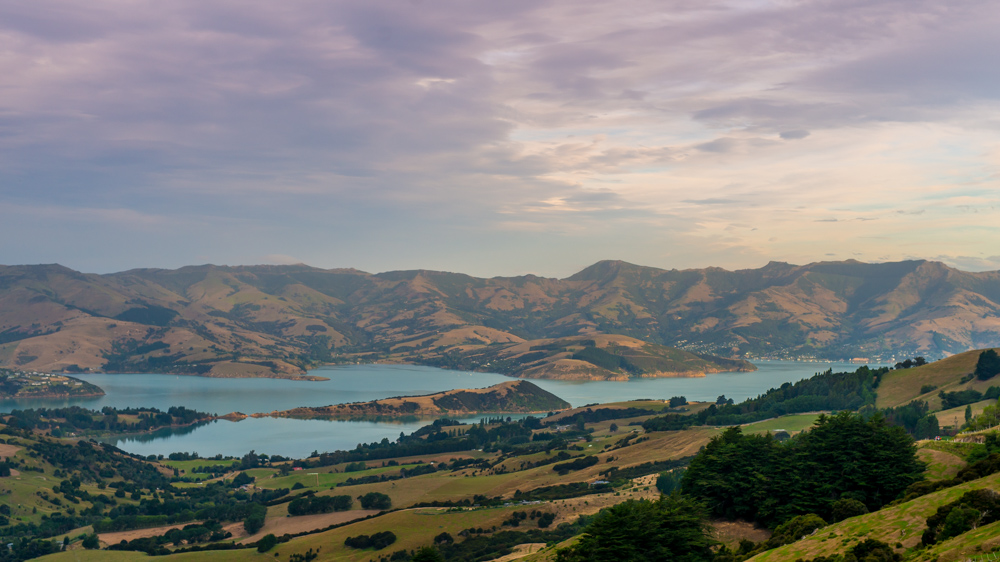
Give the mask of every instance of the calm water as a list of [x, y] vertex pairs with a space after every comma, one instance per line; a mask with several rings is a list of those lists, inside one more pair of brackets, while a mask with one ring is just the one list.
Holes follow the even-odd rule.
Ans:
[[[58, 400], [0, 401], [0, 413], [16, 408], [78, 406], [89, 408], [141, 406], [164, 410], [174, 405], [202, 411], [220, 414], [236, 411], [251, 413], [372, 400], [394, 396], [426, 394], [458, 388], [481, 388], [513, 379], [496, 374], [449, 371], [427, 367], [390, 365], [363, 365], [319, 368], [310, 373], [331, 379], [327, 381], [294, 381], [274, 379], [224, 379], [146, 374], [114, 375], [96, 374], [79, 377], [105, 389], [104, 397]], [[253, 449], [259, 452], [300, 458], [314, 451], [349, 449], [360, 443], [397, 438], [400, 432], [409, 433], [425, 425], [427, 421], [389, 422], [305, 420], [267, 418], [249, 419], [238, 422], [220, 420], [192, 428], [112, 441], [122, 449], [144, 455], [186, 451], [208, 456], [216, 454], [241, 455]], [[576, 406], [644, 398], [666, 398], [683, 394], [688, 400], [715, 400], [721, 393], [738, 401], [758, 395], [785, 382], [794, 382], [829, 368], [854, 371], [856, 364], [759, 361], [756, 373], [721, 373], [699, 378], [642, 379], [623, 382], [579, 382], [534, 380], [530, 381]]]

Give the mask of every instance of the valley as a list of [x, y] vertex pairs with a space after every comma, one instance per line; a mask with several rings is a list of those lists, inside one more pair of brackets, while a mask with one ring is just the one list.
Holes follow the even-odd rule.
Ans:
[[[296, 560], [404, 560], [429, 547], [447, 560], [560, 560], [593, 529], [594, 516], [635, 505], [631, 500], [653, 501], [681, 485], [683, 493], [703, 493], [688, 487], [684, 469], [705, 471], [705, 459], [723, 439], [747, 439], [784, 456], [824, 435], [838, 441], [837, 424], [867, 424], [898, 441], [898, 454], [909, 455], [905, 431], [921, 431], [919, 421], [935, 417], [935, 407], [914, 410], [919, 419], [910, 419], [912, 383], [936, 383], [940, 389], [958, 393], [985, 385], [983, 395], [992, 393], [1000, 377], [968, 378], [982, 352], [972, 352], [910, 369], [861, 368], [853, 372], [827, 372], [744, 401], [637, 400], [590, 405], [513, 421], [488, 416], [475, 423], [441, 419], [395, 441], [384, 440], [298, 459], [249, 453], [238, 457], [194, 457], [184, 454], [136, 458], [108, 446], [52, 437], [8, 426], [0, 429], [11, 472], [0, 480], [13, 523], [45, 528], [67, 552], [50, 554], [51, 560], [139, 560], [150, 554], [186, 560], [265, 559]], [[842, 554], [874, 540], [905, 560], [961, 560], [999, 547], [994, 522], [926, 544], [924, 520], [975, 490], [997, 490], [993, 430], [983, 443], [918, 439], [913, 450], [916, 473], [905, 477], [898, 501], [878, 500], [865, 513], [822, 523], [820, 530], [804, 538], [786, 537], [783, 527], [715, 515], [709, 523], [721, 545], [714, 548], [713, 561], [809, 559]], [[854, 417], [848, 411], [881, 408], [887, 422]], [[156, 515], [165, 501], [190, 506], [174, 515]], [[376, 547], [350, 546], [357, 537], [378, 537], [387, 541]], [[996, 398], [986, 400], [980, 416], [993, 415]], [[126, 551], [88, 550], [96, 535], [97, 545]], [[93, 459], [89, 465], [74, 464], [81, 454]], [[0, 527], [8, 538], [17, 526]], [[798, 461], [781, 461], [788, 471]], [[938, 435], [959, 431], [942, 427]], [[532, 384], [514, 380], [503, 385]]]

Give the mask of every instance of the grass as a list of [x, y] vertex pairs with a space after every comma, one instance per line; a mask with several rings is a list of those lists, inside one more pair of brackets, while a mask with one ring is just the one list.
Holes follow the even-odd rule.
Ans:
[[225, 460], [203, 459], [191, 460], [180, 461], [166, 460], [160, 461], [160, 464], [172, 468], [176, 468], [182, 473], [190, 473], [196, 468], [215, 466], [221, 465], [226, 466], [231, 466], [240, 462], [238, 459]]
[[939, 560], [943, 561], [952, 560], [965, 560], [969, 559], [976, 560], [977, 555], [982, 555], [1000, 548], [1000, 521], [962, 534], [947, 541], [934, 545], [921, 554], [916, 560], [924, 560], [928, 561]]
[[796, 414], [794, 415], [788, 415], [777, 418], [749, 424], [743, 428], [743, 433], [757, 433], [774, 432], [782, 429], [792, 434], [799, 432], [812, 427], [820, 414]]
[[969, 455], [980, 445], [973, 443], [964, 443], [952, 441], [932, 441], [928, 440], [919, 442], [919, 447], [923, 449], [931, 449], [951, 454], [963, 460], [967, 459]]
[[[988, 381], [981, 381], [974, 379], [964, 384], [960, 382], [962, 377], [973, 372], [981, 350], [973, 350], [919, 367], [892, 371], [884, 375], [877, 391], [877, 401], [875, 405], [879, 408], [896, 407], [907, 404], [916, 399], [927, 400], [932, 410], [940, 409], [941, 404], [938, 392], [959, 390], [971, 388], [983, 392], [990, 386], [998, 384], [996, 380]], [[938, 387], [931, 392], [922, 395], [919, 390], [926, 385], [933, 385]]]
[[351, 478], [357, 478], [367, 476], [385, 474], [398, 474], [401, 467], [383, 467], [348, 473], [341, 472], [337, 473], [326, 471], [331, 467], [326, 467], [318, 469], [309, 469], [291, 472], [286, 476], [276, 476], [272, 478], [263, 479], [258, 477], [257, 486], [268, 489], [289, 488], [298, 483], [308, 488], [324, 487], [328, 488], [344, 482]]
[[963, 458], [954, 454], [931, 448], [919, 448], [917, 455], [919, 459], [927, 464], [927, 468], [925, 474], [929, 480], [940, 480], [954, 477], [963, 468], [967, 465]]
[[[461, 511], [451, 511], [436, 509], [420, 509], [394, 512], [374, 519], [359, 522], [333, 530], [297, 538], [288, 543], [277, 545], [272, 551], [262, 554], [253, 549], [178, 554], [171, 556], [171, 560], [198, 562], [202, 561], [287, 560], [291, 553], [303, 553], [310, 549], [319, 550], [318, 561], [335, 560], [353, 561], [370, 560], [377, 554], [388, 554], [401, 549], [413, 550], [431, 543], [433, 537], [443, 532], [456, 536], [464, 529], [475, 527], [490, 528], [495, 526], [499, 529], [503, 520], [507, 519], [513, 511], [526, 509], [522, 507], [510, 507]], [[150, 559], [142, 553], [122, 553], [102, 551], [71, 551], [50, 556], [43, 559], [56, 562], [80, 561], [84, 562], [110, 560], [114, 562], [124, 562]], [[397, 542], [381, 551], [351, 549], [343, 544], [347, 536], [369, 535], [389, 529], [397, 536]], [[101, 554], [114, 554], [114, 557], [102, 557]], [[520, 529], [526, 529], [524, 523]]]
[[[751, 559], [755, 562], [771, 562], [811, 558], [841, 554], [852, 545], [869, 537], [893, 545], [900, 541], [907, 550], [917, 546], [926, 525], [926, 518], [935, 513], [938, 507], [958, 499], [961, 495], [970, 490], [983, 488], [1000, 489], [1000, 473], [988, 477], [936, 492], [899, 505], [884, 508], [877, 512], [848, 519], [823, 528], [813, 535], [793, 543], [758, 555]], [[973, 538], [963, 535], [952, 540], [962, 539], [971, 548], [976, 544]], [[948, 541], [938, 546], [942, 549], [949, 549]]]
[[[942, 411], [935, 414], [941, 427], [961, 427], [965, 422], [965, 414], [967, 406], [966, 406], [962, 406]], [[981, 414], [986, 407], [996, 404], [996, 400], [990, 399], [981, 401], [968, 405], [971, 406], [973, 417]]]

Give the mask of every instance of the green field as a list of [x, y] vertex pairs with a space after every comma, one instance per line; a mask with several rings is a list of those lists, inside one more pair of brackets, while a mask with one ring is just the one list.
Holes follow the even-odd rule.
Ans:
[[820, 414], [798, 414], [796, 415], [789, 415], [746, 425], [743, 429], [744, 433], [757, 433], [774, 432], [780, 430], [784, 430], [792, 434], [794, 434], [809, 428], [813, 425], [818, 418]]
[[160, 464], [172, 468], [177, 468], [183, 474], [194, 474], [190, 472], [196, 468], [216, 466], [220, 465], [227, 466], [231, 466], [240, 462], [238, 459], [223, 460], [201, 459], [191, 460], [180, 461], [166, 460], [160, 461]]

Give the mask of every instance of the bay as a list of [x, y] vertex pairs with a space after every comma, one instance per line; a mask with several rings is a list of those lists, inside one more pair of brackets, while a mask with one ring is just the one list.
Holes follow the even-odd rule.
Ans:
[[[318, 406], [433, 393], [458, 388], [481, 388], [513, 379], [499, 374], [462, 372], [410, 365], [357, 365], [320, 367], [309, 374], [330, 378], [326, 381], [296, 381], [277, 379], [227, 379], [151, 374], [92, 374], [79, 377], [103, 388], [107, 395], [100, 397], [0, 402], [0, 411], [7, 412], [14, 408], [79, 406], [88, 408], [117, 407], [153, 407], [165, 410], [174, 405], [216, 414], [238, 411], [249, 414], [305, 406]], [[302, 458], [312, 453], [354, 448], [358, 443], [377, 441], [411, 432], [426, 424], [427, 420], [383, 421], [301, 420], [278, 418], [252, 418], [237, 422], [218, 420], [203, 425], [142, 435], [109, 438], [109, 442], [129, 452], [144, 455], [194, 451], [203, 456], [244, 454], [250, 451]], [[570, 402], [573, 406], [651, 398], [658, 400], [681, 395], [692, 401], [715, 400], [720, 394], [738, 401], [758, 395], [787, 382], [795, 382], [831, 368], [837, 371], [855, 370], [859, 365], [840, 363], [758, 361], [758, 371], [747, 373], [721, 373], [695, 378], [655, 378], [624, 381], [570, 381], [530, 380], [536, 385]]]

